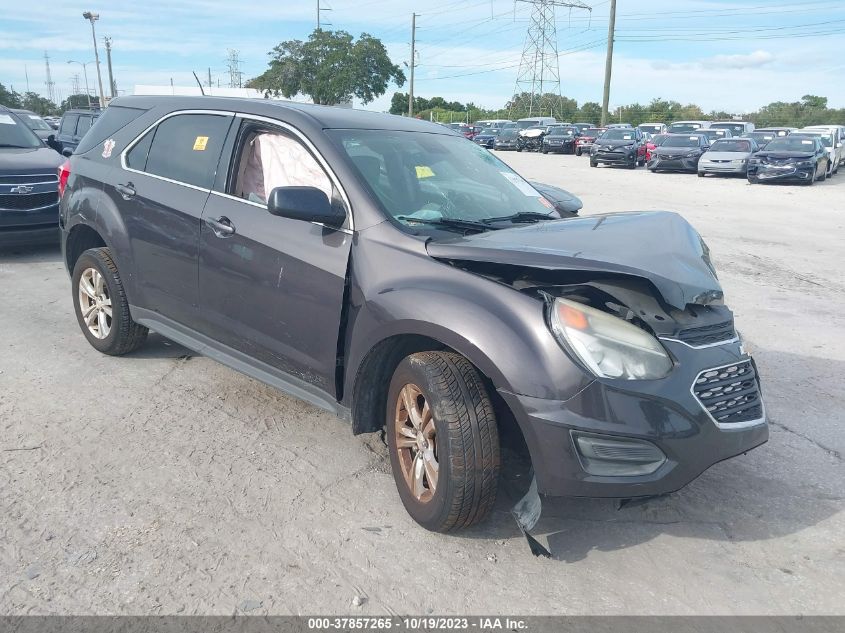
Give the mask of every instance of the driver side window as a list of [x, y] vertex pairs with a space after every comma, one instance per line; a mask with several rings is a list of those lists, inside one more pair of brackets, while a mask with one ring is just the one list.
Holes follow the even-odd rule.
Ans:
[[311, 153], [299, 141], [284, 133], [261, 128], [256, 128], [246, 132], [238, 157], [234, 181], [229, 194], [259, 204], [265, 204], [270, 193], [275, 187], [294, 186], [310, 186], [322, 190], [331, 201], [333, 194], [333, 185], [329, 177]]

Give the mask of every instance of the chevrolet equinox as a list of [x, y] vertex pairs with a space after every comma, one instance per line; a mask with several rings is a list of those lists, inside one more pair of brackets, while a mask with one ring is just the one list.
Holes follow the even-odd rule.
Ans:
[[121, 356], [141, 346], [150, 330], [350, 421], [353, 434], [384, 431], [399, 496], [410, 515], [425, 528], [444, 532], [481, 522], [494, 505], [500, 465], [500, 430], [515, 421], [528, 449], [538, 493], [546, 495], [633, 498], [674, 492], [716, 463], [765, 443], [768, 430], [755, 363], [743, 348], [703, 239], [683, 218], [672, 212], [633, 212], [562, 218], [536, 188], [485, 149], [439, 125], [401, 117], [324, 106], [210, 97], [119, 97], [104, 112], [59, 173], [61, 245], [71, 279], [74, 310], [84, 337], [101, 353]]

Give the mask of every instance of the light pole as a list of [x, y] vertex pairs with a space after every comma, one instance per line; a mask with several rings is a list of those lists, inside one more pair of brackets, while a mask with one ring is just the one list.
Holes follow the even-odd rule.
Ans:
[[91, 109], [91, 104], [90, 93], [87, 76], [87, 65], [92, 62], [85, 62], [85, 63], [73, 60], [68, 60], [67, 63], [70, 64], [74, 63], [82, 66], [83, 68], [85, 81], [86, 93], [88, 104], [89, 109]]
[[95, 60], [99, 89], [100, 107], [101, 109], [105, 107], [105, 98], [100, 69], [96, 36], [95, 29], [95, 21], [99, 19], [99, 14], [89, 11], [83, 12], [83, 17], [90, 22], [92, 30], [92, 35], [94, 46]]

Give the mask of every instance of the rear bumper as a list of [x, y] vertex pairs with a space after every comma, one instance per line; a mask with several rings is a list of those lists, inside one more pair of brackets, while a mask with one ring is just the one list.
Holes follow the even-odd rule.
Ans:
[[[745, 424], [718, 425], [693, 395], [691, 387], [699, 373], [707, 368], [748, 360], [736, 343], [701, 350], [677, 349], [685, 358], [666, 379], [630, 386], [596, 381], [567, 401], [555, 401], [499, 391], [519, 421], [530, 451], [540, 493], [552, 496], [567, 496], [625, 498], [665, 494], [680, 489], [716, 463], [748, 451], [766, 442], [769, 432], [764, 411], [761, 418]], [[586, 472], [572, 435], [579, 432], [604, 438], [644, 440], [658, 447], [666, 457], [665, 462], [652, 474], [633, 476], [597, 476]], [[665, 345], [673, 355], [680, 343]]]

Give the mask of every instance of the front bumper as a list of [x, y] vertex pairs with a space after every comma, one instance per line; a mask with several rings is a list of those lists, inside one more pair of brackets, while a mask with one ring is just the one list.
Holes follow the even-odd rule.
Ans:
[[815, 177], [815, 167], [798, 167], [795, 165], [764, 165], [750, 165], [747, 172], [748, 177], [755, 179], [761, 182], [766, 181], [788, 181], [807, 182]]
[[494, 145], [494, 149], [499, 150], [515, 150], [519, 147], [516, 142], [510, 142], [504, 143], [496, 142]]
[[652, 153], [651, 159], [648, 163], [648, 168], [653, 170], [657, 169], [661, 170], [676, 171], [687, 171], [694, 172], [698, 170], [698, 164], [701, 156], [687, 157], [663, 157]]
[[612, 165], [628, 165], [638, 160], [636, 151], [613, 151], [599, 150], [601, 151], [591, 152], [591, 161], [598, 163]]
[[25, 246], [43, 244], [58, 243], [59, 235], [59, 219], [58, 204], [34, 210], [0, 210], [0, 246]]
[[698, 172], [711, 173], [734, 174], [745, 175], [747, 171], [747, 163], [745, 162], [735, 164], [730, 162], [708, 162], [700, 161], [698, 165]]
[[473, 140], [476, 144], [491, 150], [495, 145], [495, 139], [491, 138], [485, 138], [481, 139], [477, 138]]
[[[693, 394], [692, 386], [701, 371], [749, 360], [736, 342], [695, 350], [679, 342], [664, 341], [665, 347], [676, 360], [675, 370], [664, 379], [651, 381], [596, 380], [569, 400], [556, 401], [499, 391], [521, 426], [530, 451], [540, 493], [553, 496], [624, 498], [665, 494], [682, 488], [715, 463], [743, 453], [765, 443], [768, 438], [768, 427], [764, 411], [759, 419], [733, 425], [718, 425]], [[656, 446], [666, 455], [666, 460], [653, 474], [633, 476], [598, 476], [587, 473], [573, 441], [573, 431], [610, 438], [646, 440]]]
[[559, 142], [551, 141], [549, 142], [544, 142], [543, 146], [543, 150], [552, 153], [574, 153], [574, 144], [571, 142]]

